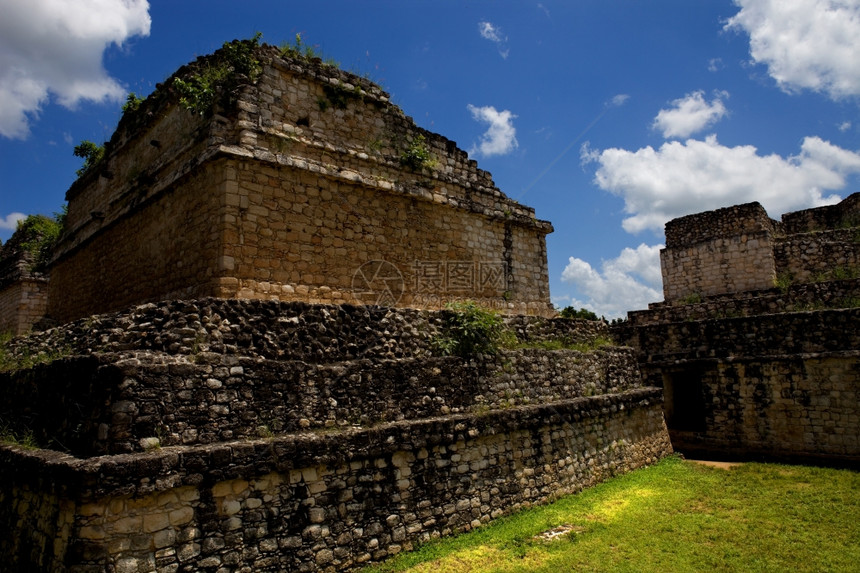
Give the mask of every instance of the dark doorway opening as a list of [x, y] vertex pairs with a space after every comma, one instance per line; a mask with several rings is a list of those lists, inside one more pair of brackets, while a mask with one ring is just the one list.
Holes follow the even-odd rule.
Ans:
[[705, 431], [705, 405], [702, 380], [703, 372], [700, 368], [687, 368], [679, 371], [664, 373], [663, 377], [664, 389], [664, 409], [667, 425], [670, 430], [691, 431]]

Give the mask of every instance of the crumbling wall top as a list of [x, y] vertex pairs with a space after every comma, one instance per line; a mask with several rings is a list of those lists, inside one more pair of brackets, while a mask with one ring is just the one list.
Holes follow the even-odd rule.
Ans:
[[[252, 78], [241, 74], [216, 89], [220, 92], [204, 110], [188, 110], [177, 83], [191, 83], [228, 58], [224, 48], [181, 67], [136, 108], [125, 113], [107, 145], [102, 159], [72, 184], [66, 195], [69, 206], [65, 237], [56, 253], [57, 259], [85, 242], [92, 235], [145, 204], [213, 157], [227, 155], [327, 174], [448, 205], [482, 212], [488, 216], [512, 218], [547, 233], [553, 230], [548, 222], [536, 220], [534, 210], [507, 197], [493, 182], [492, 177], [451, 140], [421, 128], [397, 106], [391, 103], [389, 94], [369, 80], [324, 63], [318, 58], [294, 57], [268, 44], [253, 48], [260, 71]], [[410, 167], [403, 157], [416, 148], [428, 155], [425, 164]]]
[[745, 204], [689, 215], [669, 221], [665, 226], [666, 244], [667, 248], [674, 248], [693, 245], [702, 242], [719, 238], [745, 234], [766, 232], [775, 233], [780, 232], [780, 223], [771, 219], [760, 203], [753, 202]]
[[785, 214], [781, 218], [786, 234], [795, 234], [857, 226], [860, 225], [860, 192], [850, 195], [839, 203]]

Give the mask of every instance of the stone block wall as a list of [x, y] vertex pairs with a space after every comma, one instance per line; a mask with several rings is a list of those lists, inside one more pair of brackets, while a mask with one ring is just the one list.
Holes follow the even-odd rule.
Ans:
[[652, 463], [670, 452], [657, 390], [645, 389], [618, 395], [585, 398], [549, 405], [516, 408], [488, 415], [461, 415], [431, 420], [392, 423], [372, 429], [348, 430], [341, 434], [309, 434], [192, 448], [164, 448], [153, 453], [79, 460], [63, 454], [27, 451], [0, 446], [0, 517], [6, 524], [23, 518], [32, 525], [15, 536], [0, 536], [0, 554], [11, 569], [33, 567], [77, 573], [108, 570], [141, 572], [247, 568], [256, 571], [341, 571], [382, 559], [439, 536], [471, 529], [512, 511], [572, 493], [613, 475]]
[[21, 279], [7, 282], [0, 290], [0, 334], [10, 333], [16, 335], [28, 332], [39, 320], [45, 316], [47, 307], [47, 278], [35, 278]]
[[223, 189], [223, 162], [216, 162], [208, 169], [196, 172], [175, 186], [135, 207], [114, 221], [99, 228], [80, 247], [64, 250], [52, 266], [50, 282], [48, 286], [48, 317], [61, 324], [80, 317], [121, 309], [133, 304], [153, 299], [190, 298], [214, 295], [219, 274], [217, 263], [223, 239], [218, 223], [221, 217], [219, 191]]
[[25, 241], [34, 239], [37, 237], [25, 237], [19, 227], [9, 240], [0, 247], [0, 335], [19, 335], [27, 332], [45, 315], [47, 300], [47, 276], [39, 270], [34, 269], [34, 257], [24, 245]]
[[782, 355], [835, 352], [860, 348], [860, 331], [855, 326], [860, 323], [860, 308], [826, 309], [804, 312], [792, 312], [731, 318], [720, 318], [661, 323], [651, 323], [638, 328], [616, 330], [621, 342], [637, 349], [645, 361], [669, 359], [674, 356], [689, 358]]
[[[434, 355], [433, 339], [443, 332], [445, 313], [374, 307], [320, 306], [301, 303], [208, 299], [144, 305], [121, 313], [94, 317], [9, 342], [5, 350], [8, 357], [39, 355], [67, 356], [25, 371], [0, 373], [0, 383], [7, 397], [0, 409], [1, 424], [19, 433], [31, 432], [38, 442], [83, 456], [144, 451], [148, 440], [158, 438], [161, 445], [197, 445], [236, 439], [254, 439], [262, 434], [370, 425], [386, 421], [425, 418], [467, 412], [478, 412], [621, 392], [641, 388], [634, 354], [630, 349], [604, 345], [588, 351], [566, 350], [512, 349], [466, 361], [459, 357]], [[519, 316], [508, 320], [509, 327], [524, 343], [552, 339], [588, 345], [608, 336], [605, 322]]]
[[[54, 258], [47, 313], [58, 323], [147, 301], [210, 296], [398, 306], [436, 309], [453, 300], [470, 298], [506, 313], [550, 314], [545, 238], [552, 225], [536, 218], [533, 210], [506, 197], [483, 170], [451, 141], [418, 127], [374, 84], [316, 61], [285, 59], [272, 47], [257, 50], [263, 71], [257, 81], [237, 88], [234, 102], [201, 117], [181, 108], [169, 80], [135, 112], [124, 117], [107, 147], [105, 157], [69, 189], [67, 227]], [[417, 147], [428, 153], [429, 161], [415, 166], [402, 160], [407, 152]], [[210, 61], [205, 57], [175, 75], [182, 78]]]
[[777, 273], [773, 259], [774, 223], [758, 203], [744, 205], [692, 215], [670, 221], [666, 226], [666, 248], [661, 251], [661, 265], [665, 301], [681, 300], [691, 296], [706, 296], [771, 288]]
[[245, 358], [231, 360], [155, 358], [149, 362], [110, 355], [64, 359], [35, 369], [24, 378], [0, 373], [0, 383], [7, 397], [0, 409], [0, 420], [8, 427], [30, 431], [38, 442], [83, 456], [145, 451], [149, 440], [157, 439], [161, 446], [207, 444], [238, 439], [255, 439], [262, 435], [316, 429], [367, 426], [387, 421], [427, 418], [465, 412], [482, 412], [532, 404], [546, 404], [577, 397], [619, 393], [641, 387], [634, 355], [629, 349], [610, 348], [588, 353], [573, 351], [514, 350], [466, 364], [459, 357], [383, 360], [357, 360], [318, 364], [292, 360], [276, 361]]
[[845, 279], [819, 282], [790, 284], [786, 287], [743, 293], [720, 295], [681, 305], [663, 302], [649, 304], [649, 309], [629, 312], [627, 321], [622, 325], [615, 328], [614, 332], [624, 340], [628, 339], [626, 332], [631, 332], [633, 328], [652, 324], [694, 321], [712, 319], [727, 319], [788, 312], [798, 312], [831, 309], [851, 308], [860, 302], [860, 281], [853, 279]]
[[[235, 360], [239, 358], [300, 360], [312, 363], [329, 362], [375, 357], [387, 359], [430, 357], [434, 352], [433, 339], [443, 331], [448, 311], [437, 312], [376, 306], [328, 305], [250, 299], [246, 300], [209, 298], [196, 300], [173, 300], [134, 306], [120, 312], [91, 316], [48, 330], [35, 332], [9, 341], [5, 346], [11, 356], [42, 353], [65, 356], [98, 352], [119, 354], [124, 358], [134, 358], [139, 351], [168, 356], [194, 356], [203, 361]], [[608, 326], [602, 321], [524, 316], [509, 316], [504, 321], [521, 342], [562, 340], [570, 344], [582, 343], [591, 344], [608, 337]]]
[[860, 226], [860, 193], [853, 193], [837, 204], [787, 213], [782, 216], [784, 232], [788, 235]]
[[733, 318], [693, 318], [676, 321], [637, 320], [637, 324], [617, 328], [614, 332], [620, 342], [636, 347], [644, 384], [664, 387], [666, 420], [674, 448], [688, 456], [708, 456], [718, 458], [761, 459], [859, 466], [860, 460], [860, 359], [858, 333], [860, 308], [845, 308], [795, 312], [771, 312]]
[[[214, 570], [295, 571], [348, 571], [437, 537], [478, 527], [499, 516], [576, 491], [614, 475], [650, 464], [671, 452], [657, 388], [643, 386], [632, 349], [603, 345], [587, 350], [507, 349], [490, 356], [434, 356], [434, 339], [445, 330], [447, 311], [215, 298], [145, 304], [117, 313], [95, 316], [8, 342], [6, 357], [66, 356], [0, 375], [5, 400], [0, 409], [2, 425], [58, 450], [27, 450], [11, 445], [0, 445], [0, 527], [14, 534], [0, 537], [0, 559], [10, 570], [109, 571], [153, 572]], [[560, 340], [596, 345], [609, 333], [605, 322], [518, 316], [506, 319], [507, 327], [523, 341]]]
[[854, 278], [860, 275], [860, 227], [812, 232], [787, 236], [774, 245], [774, 257], [778, 274], [795, 283], [817, 282], [837, 278]]
[[758, 202], [691, 215], [670, 221], [666, 226], [666, 248], [660, 252], [665, 301], [671, 303], [697, 301], [705, 297], [770, 289], [778, 281], [783, 282], [804, 283], [856, 277], [860, 271], [860, 252], [858, 238], [860, 223], [860, 194], [855, 193], [838, 204], [784, 214], [781, 221], [771, 220]]
[[666, 413], [673, 447], [687, 455], [738, 458], [778, 459], [803, 462], [858, 466], [860, 459], [860, 373], [857, 350], [844, 353], [824, 354], [798, 354], [791, 356], [739, 357], [729, 360], [721, 359], [652, 364], [647, 370], [654, 372], [659, 368], [666, 392]]

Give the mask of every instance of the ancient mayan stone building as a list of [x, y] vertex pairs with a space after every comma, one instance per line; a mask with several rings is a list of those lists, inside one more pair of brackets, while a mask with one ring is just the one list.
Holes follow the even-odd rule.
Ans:
[[666, 248], [660, 253], [665, 301], [670, 302], [701, 296], [742, 293], [772, 288], [777, 280], [795, 283], [808, 283], [817, 277], [828, 278], [837, 269], [849, 270], [860, 267], [860, 252], [856, 247], [856, 228], [860, 223], [860, 193], [855, 193], [836, 205], [784, 214], [780, 222], [770, 219], [760, 204], [751, 203], [683, 217], [670, 221], [666, 226]]
[[674, 448], [693, 456], [760, 457], [858, 465], [860, 461], [860, 269], [860, 193], [855, 193], [836, 205], [784, 214], [780, 221], [770, 219], [760, 204], [754, 203], [682, 217], [666, 224], [666, 247], [661, 253], [665, 301], [650, 305], [649, 310], [630, 312], [628, 323], [614, 331], [620, 340], [638, 349], [642, 372], [650, 384], [664, 387], [666, 417]]
[[[544, 237], [552, 227], [502, 193], [453, 142], [415, 127], [376, 85], [313, 60], [284, 58], [272, 47], [253, 48], [260, 70], [229, 87], [200, 115], [184, 108], [170, 81], [122, 121], [104, 156], [70, 190], [66, 230], [49, 265], [47, 315], [62, 324], [0, 344], [0, 563], [8, 570], [145, 573], [208, 571], [350, 571], [443, 535], [470, 530], [508, 513], [578, 491], [611, 476], [656, 462], [671, 451], [658, 387], [644, 387], [633, 350], [609, 344], [605, 322], [540, 317], [550, 311]], [[460, 297], [506, 312], [505, 328], [522, 346], [462, 355], [441, 353], [439, 341], [452, 336], [452, 311], [432, 310]], [[186, 81], [219, 65], [224, 51], [177, 72]]]
[[[545, 235], [553, 230], [548, 222], [536, 219], [533, 210], [506, 197], [494, 184], [492, 178], [451, 141], [417, 127], [375, 84], [315, 60], [283, 58], [274, 47], [259, 47], [254, 54], [261, 66], [254, 76], [229, 87], [231, 93], [198, 114], [183, 107], [173, 77], [135, 111], [126, 113], [106, 149], [105, 156], [69, 189], [66, 229], [50, 271], [46, 313], [58, 323], [147, 301], [202, 297], [274, 299], [332, 303], [365, 303], [439, 309], [448, 301], [465, 297], [508, 313], [543, 314], [550, 312]], [[223, 50], [179, 70], [174, 78], [187, 80], [227, 58]]]

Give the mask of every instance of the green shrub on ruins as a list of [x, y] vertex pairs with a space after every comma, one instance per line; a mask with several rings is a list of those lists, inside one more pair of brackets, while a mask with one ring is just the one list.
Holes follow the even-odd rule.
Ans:
[[75, 172], [80, 178], [101, 161], [104, 155], [105, 151], [104, 145], [98, 145], [88, 140], [84, 140], [75, 147], [73, 152], [74, 156], [84, 158], [84, 165]]
[[852, 266], [839, 266], [826, 270], [817, 272], [811, 276], [811, 282], [825, 282], [829, 281], [855, 279], [860, 277], [860, 268]]
[[53, 217], [48, 217], [44, 215], [30, 215], [18, 223], [16, 234], [22, 237], [21, 246], [23, 250], [30, 254], [31, 261], [30, 270], [37, 271], [42, 271], [50, 260], [56, 243], [62, 233], [67, 207], [64, 205], [60, 213], [55, 213]]
[[321, 60], [324, 64], [335, 68], [339, 68], [339, 63], [333, 59], [325, 57], [323, 53], [313, 46], [305, 43], [301, 34], [297, 32], [293, 42], [283, 42], [279, 47], [281, 56], [306, 60], [317, 59]]
[[792, 274], [788, 272], [784, 272], [779, 274], [778, 274], [774, 280], [774, 287], [778, 288], [783, 294], [787, 293], [787, 292], [794, 281]]
[[699, 292], [695, 292], [688, 295], [681, 300], [681, 303], [685, 305], [698, 304], [702, 302], [702, 296]]
[[481, 354], [497, 354], [503, 333], [503, 322], [501, 316], [494, 312], [483, 308], [473, 301], [459, 301], [446, 304], [444, 333], [434, 340], [434, 345], [443, 355], [455, 355], [463, 357], [468, 357]]
[[136, 111], [144, 100], [145, 98], [138, 97], [135, 92], [130, 92], [127, 96], [127, 100], [122, 106], [122, 111], [123, 113]]
[[28, 369], [40, 364], [48, 363], [71, 355], [72, 351], [70, 347], [66, 347], [55, 349], [34, 351], [25, 346], [16, 349], [10, 348], [10, 342], [13, 338], [11, 333], [0, 334], [0, 372], [11, 372]]
[[400, 162], [403, 166], [407, 167], [414, 171], [418, 171], [426, 167], [432, 167], [435, 162], [432, 158], [429, 148], [423, 135], [419, 134], [414, 138], [412, 142], [401, 155]]
[[250, 39], [225, 42], [222, 47], [221, 59], [210, 61], [206, 67], [184, 78], [174, 78], [173, 85], [180, 95], [180, 104], [193, 113], [203, 115], [209, 113], [219, 98], [226, 97], [228, 102], [232, 101], [233, 92], [239, 84], [239, 78], [246, 78], [252, 82], [256, 81], [262, 71], [262, 65], [255, 55], [262, 34], [258, 32]]
[[831, 275], [833, 280], [841, 280], [854, 279], [860, 277], [860, 269], [853, 267], [839, 266], [832, 269]]

